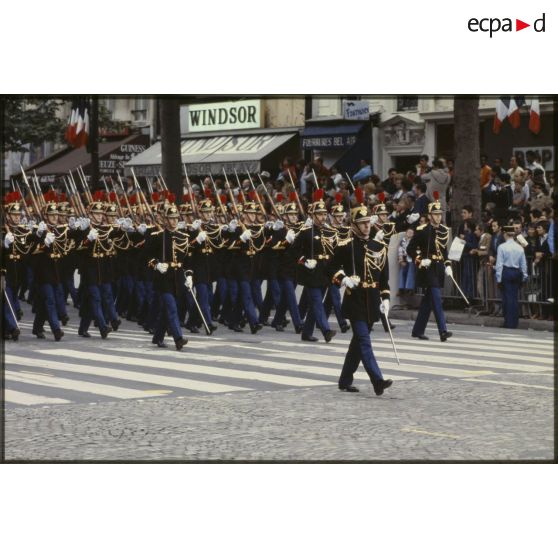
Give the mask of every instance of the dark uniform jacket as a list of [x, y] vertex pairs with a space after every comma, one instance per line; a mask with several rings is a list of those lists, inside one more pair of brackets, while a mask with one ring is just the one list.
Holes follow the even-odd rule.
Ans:
[[[445, 266], [451, 264], [447, 257], [447, 247], [449, 236], [449, 228], [442, 224], [435, 228], [430, 223], [417, 227], [414, 235], [407, 246], [407, 253], [413, 260], [417, 266], [416, 277], [416, 283], [417, 287], [424, 288], [432, 287], [443, 288], [445, 275]], [[427, 268], [420, 268], [420, 262], [425, 259], [431, 259], [431, 265]]]
[[[321, 227], [313, 226], [302, 228], [296, 238], [292, 248], [298, 264], [297, 277], [297, 282], [309, 288], [318, 288], [325, 287], [330, 283], [329, 272], [329, 268], [337, 243], [337, 234], [334, 228], [327, 225]], [[307, 261], [313, 259], [318, 263], [314, 269], [309, 269], [303, 264]]]
[[390, 298], [389, 281], [388, 249], [387, 244], [370, 239], [366, 240], [354, 236], [351, 241], [338, 248], [330, 268], [333, 283], [341, 286], [342, 281], [345, 276], [357, 275], [360, 279], [358, 286], [353, 289], [346, 288], [342, 304], [343, 317], [349, 320], [360, 321], [365, 321], [370, 325], [380, 319], [380, 312], [379, 307], [382, 300]]
[[[187, 257], [190, 240], [188, 232], [184, 230], [178, 230], [170, 231], [166, 229], [152, 232], [146, 242], [146, 252], [149, 267], [153, 269], [153, 287], [155, 291], [162, 293], [170, 293], [176, 296], [181, 291], [185, 281], [185, 276], [192, 273]], [[158, 263], [168, 263], [168, 268], [164, 274], [155, 269]]]

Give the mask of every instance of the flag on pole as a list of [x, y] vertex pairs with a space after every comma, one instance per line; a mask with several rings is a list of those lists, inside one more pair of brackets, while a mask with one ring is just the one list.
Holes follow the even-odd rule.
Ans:
[[72, 101], [72, 108], [65, 135], [65, 138], [68, 143], [74, 147], [81, 147], [87, 145], [90, 131], [89, 117], [90, 111], [89, 100], [85, 97], [75, 97]]
[[508, 115], [509, 108], [510, 102], [510, 97], [500, 97], [496, 104], [496, 110], [494, 118], [493, 127], [493, 134], [499, 134], [501, 129], [502, 124]]
[[537, 134], [539, 133], [541, 128], [540, 115], [540, 107], [538, 98], [534, 98], [531, 100], [529, 126], [529, 129], [532, 133]]
[[520, 124], [520, 114], [519, 110], [521, 106], [525, 105], [525, 98], [522, 96], [517, 96], [510, 99], [509, 107], [507, 116], [510, 123], [513, 128], [519, 128]]

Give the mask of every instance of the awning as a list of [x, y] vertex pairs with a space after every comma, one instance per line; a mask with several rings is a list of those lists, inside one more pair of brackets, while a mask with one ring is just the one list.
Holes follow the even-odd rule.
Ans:
[[[67, 174], [69, 170], [73, 171], [81, 166], [86, 176], [90, 176], [91, 154], [87, 152], [86, 147], [79, 148], [67, 148], [57, 152], [29, 167], [26, 171], [36, 172], [41, 183], [53, 183], [58, 175]], [[149, 137], [145, 135], [134, 135], [118, 141], [99, 142], [99, 169], [101, 175], [116, 175], [117, 169], [122, 175], [125, 162], [132, 158], [133, 156], [146, 150], [149, 142]]]
[[336, 149], [352, 147], [357, 141], [358, 135], [366, 123], [362, 122], [356, 123], [349, 123], [337, 125], [328, 124], [311, 126], [304, 128], [302, 135], [302, 149]]
[[[217, 174], [222, 173], [222, 169], [232, 172], [234, 168], [255, 173], [261, 170], [261, 161], [297, 135], [293, 133], [285, 134], [239, 135], [198, 138], [190, 138], [182, 141], [181, 146], [182, 162], [186, 164], [188, 173], [192, 175]], [[134, 167], [134, 171], [137, 176], [156, 176], [161, 168], [162, 161], [161, 144], [158, 142], [126, 163], [125, 167]]]

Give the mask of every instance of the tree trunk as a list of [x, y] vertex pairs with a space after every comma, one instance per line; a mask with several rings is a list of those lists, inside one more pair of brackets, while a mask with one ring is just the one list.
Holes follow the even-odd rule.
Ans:
[[452, 191], [450, 206], [452, 218], [452, 225], [455, 232], [461, 221], [461, 210], [464, 205], [468, 204], [473, 207], [473, 218], [476, 222], [480, 222], [481, 210], [480, 167], [479, 120], [479, 96], [469, 96], [465, 97], [458, 96], [454, 97], [454, 129], [455, 163]]
[[162, 174], [169, 190], [175, 194], [178, 204], [182, 194], [182, 170], [180, 126], [180, 100], [172, 98], [163, 98], [159, 99], [160, 115], [161, 137], [162, 163]]

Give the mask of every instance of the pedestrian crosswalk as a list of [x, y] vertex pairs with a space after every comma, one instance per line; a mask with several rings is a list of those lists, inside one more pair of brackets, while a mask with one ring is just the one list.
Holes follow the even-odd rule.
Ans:
[[[313, 388], [335, 388], [351, 336], [339, 334], [332, 343], [303, 343], [291, 332], [279, 333], [265, 329], [258, 336], [241, 335], [219, 330], [217, 336], [190, 336], [190, 342], [182, 352], [156, 348], [145, 333], [131, 328], [123, 328], [103, 342], [100, 338], [85, 340], [77, 337], [71, 326], [66, 328], [67, 336], [61, 344], [39, 341], [28, 344], [9, 344], [5, 359], [5, 401], [8, 406], [61, 405], [167, 397], [185, 397], [197, 394], [219, 394], [265, 390]], [[533, 338], [525, 331], [506, 335], [489, 330], [460, 330], [448, 343], [440, 344], [433, 330], [430, 342], [414, 340], [400, 323], [395, 338], [401, 365], [397, 364], [389, 337], [382, 332], [373, 332], [373, 348], [385, 377], [407, 382], [446, 379], [452, 381], [481, 382], [488, 386], [497, 385], [510, 389], [553, 390], [553, 345], [550, 335]], [[367, 377], [361, 366], [354, 380], [366, 384]]]

